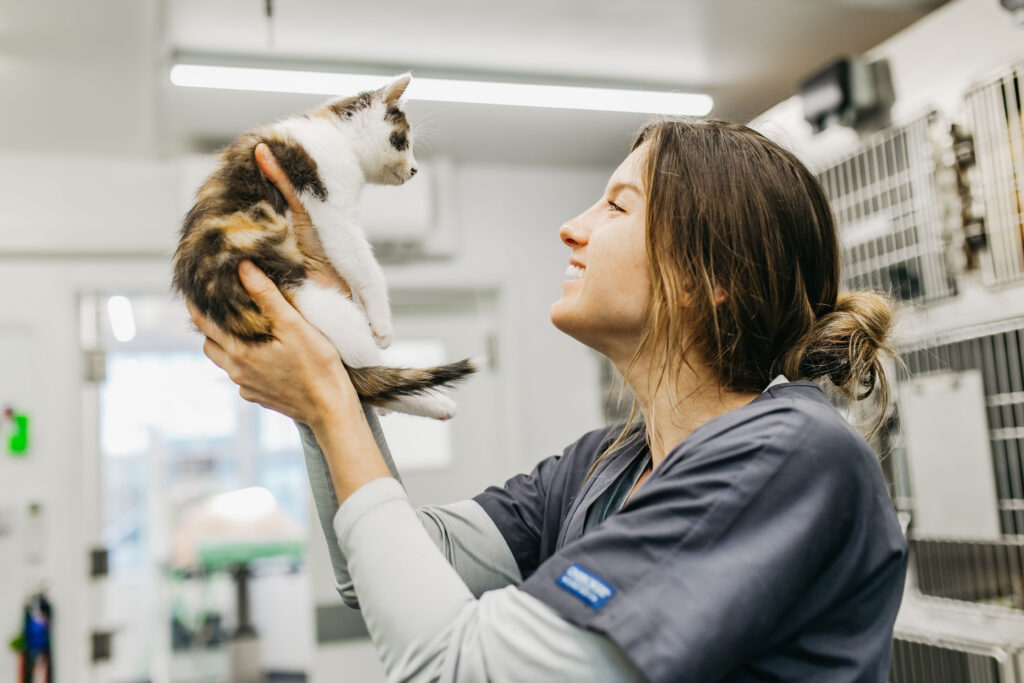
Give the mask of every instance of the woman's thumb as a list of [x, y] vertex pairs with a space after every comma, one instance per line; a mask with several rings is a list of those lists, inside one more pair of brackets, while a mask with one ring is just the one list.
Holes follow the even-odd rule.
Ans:
[[292, 308], [273, 281], [268, 277], [254, 264], [249, 260], [244, 260], [240, 263], [238, 271], [240, 280], [243, 286], [263, 313], [265, 315], [273, 320], [280, 320]]

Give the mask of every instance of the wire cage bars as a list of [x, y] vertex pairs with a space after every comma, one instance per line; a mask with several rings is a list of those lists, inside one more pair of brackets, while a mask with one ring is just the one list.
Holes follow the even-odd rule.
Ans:
[[967, 642], [946, 638], [928, 638], [898, 633], [894, 638], [889, 679], [889, 683], [1017, 683], [1020, 679], [1017, 672], [1020, 653], [1019, 645], [1009, 647]]
[[951, 331], [940, 338], [920, 342], [915, 346], [902, 349], [903, 359], [911, 376], [940, 372], [959, 372], [978, 369], [982, 374], [987, 422], [992, 453], [1001, 532], [1005, 535], [1024, 536], [1024, 320], [1017, 319], [972, 330]]
[[899, 298], [924, 303], [952, 296], [955, 292], [955, 281], [949, 274], [945, 256], [944, 221], [936, 185], [933, 146], [930, 126], [935, 125], [936, 113], [930, 113], [905, 125], [888, 127], [861, 139], [856, 151], [822, 171], [818, 177], [831, 201], [843, 247], [843, 280], [846, 289], [871, 289], [885, 291]]
[[983, 281], [990, 286], [1003, 285], [1024, 279], [1024, 220], [1021, 215], [1024, 204], [1024, 120], [1022, 116], [1022, 79], [1024, 75], [1024, 62], [1004, 68], [968, 91], [965, 96], [965, 115], [967, 125], [974, 138], [975, 163], [969, 174], [972, 195], [977, 206], [974, 211], [983, 217], [987, 239], [987, 247], [981, 254]]

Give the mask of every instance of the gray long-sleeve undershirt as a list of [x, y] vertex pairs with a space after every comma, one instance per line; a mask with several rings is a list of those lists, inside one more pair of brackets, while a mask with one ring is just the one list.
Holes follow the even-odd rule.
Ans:
[[298, 425], [317, 512], [326, 537], [338, 591], [347, 605], [360, 608], [389, 681], [526, 681], [549, 680], [628, 681], [644, 680], [635, 667], [607, 637], [571, 624], [545, 604], [515, 588], [522, 578], [510, 549], [486, 512], [473, 500], [413, 510], [405, 494], [373, 408], [365, 407], [366, 417], [394, 479], [376, 479], [357, 490], [339, 509], [325, 458], [310, 428]]

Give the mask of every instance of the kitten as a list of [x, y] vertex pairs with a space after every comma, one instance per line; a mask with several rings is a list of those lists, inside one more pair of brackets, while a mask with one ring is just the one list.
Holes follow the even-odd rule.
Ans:
[[[206, 316], [223, 329], [248, 342], [272, 339], [272, 322], [262, 315], [239, 281], [236, 268], [243, 259], [250, 259], [275, 282], [287, 299], [336, 346], [360, 397], [367, 403], [400, 412], [443, 419], [454, 416], [455, 402], [435, 390], [472, 374], [477, 367], [470, 359], [426, 369], [401, 369], [381, 366], [380, 348], [387, 348], [392, 337], [391, 316], [383, 273], [358, 223], [359, 198], [364, 183], [401, 185], [416, 174], [411, 132], [399, 100], [412, 78], [407, 73], [381, 89], [331, 101], [317, 109], [243, 135], [221, 153], [221, 165], [198, 190], [197, 201], [185, 219], [174, 261], [173, 287]], [[315, 227], [315, 239], [302, 239], [293, 229], [285, 199], [257, 167], [253, 148], [265, 141], [292, 183]], [[307, 264], [329, 262], [362, 304], [362, 310], [342, 292], [319, 285], [307, 278]]]

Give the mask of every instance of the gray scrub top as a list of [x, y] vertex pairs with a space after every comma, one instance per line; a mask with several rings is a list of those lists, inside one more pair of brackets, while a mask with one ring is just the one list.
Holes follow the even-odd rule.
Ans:
[[475, 497], [503, 535], [525, 579], [519, 588], [545, 603], [573, 623], [608, 635], [651, 681], [887, 681], [893, 626], [902, 595], [908, 552], [874, 452], [811, 381], [798, 381], [772, 386], [752, 402], [705, 423], [673, 449], [621, 509], [590, 530], [586, 529], [587, 511], [615, 481], [648, 451], [641, 433], [587, 478], [586, 472], [620, 428], [596, 430], [502, 487], [492, 487]]

